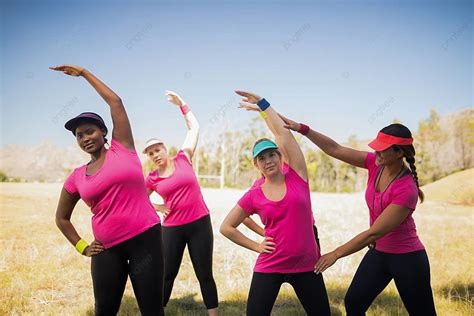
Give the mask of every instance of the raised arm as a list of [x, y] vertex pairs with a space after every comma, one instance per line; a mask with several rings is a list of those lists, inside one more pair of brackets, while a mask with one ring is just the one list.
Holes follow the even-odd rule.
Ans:
[[189, 107], [183, 100], [179, 95], [171, 91], [166, 91], [164, 95], [167, 95], [169, 101], [179, 107], [185, 119], [188, 130], [184, 141], [181, 148], [184, 152], [190, 161], [194, 154], [198, 141], [199, 137], [199, 133], [200, 127], [198, 121]]
[[[57, 226], [72, 245], [76, 246], [81, 239], [81, 238], [70, 221], [73, 210], [79, 199], [79, 196], [69, 194], [63, 187], [60, 197], [57, 208], [55, 220]], [[88, 256], [92, 256], [102, 252], [104, 248], [101, 243], [95, 241], [88, 246], [84, 250], [83, 255]]]
[[121, 99], [117, 94], [85, 68], [73, 65], [62, 65], [49, 68], [53, 70], [60, 71], [66, 74], [77, 77], [80, 76], [84, 77], [89, 83], [93, 87], [109, 106], [113, 123], [112, 137], [129, 149], [134, 149], [134, 144], [133, 137], [129, 120]]
[[330, 156], [337, 159], [360, 168], [365, 168], [365, 162], [368, 152], [364, 151], [361, 151], [346, 147], [339, 144], [332, 139], [318, 132], [313, 130], [305, 125], [298, 123], [287, 118], [280, 114], [279, 115], [285, 123], [284, 127], [301, 133], [306, 136], [306, 137], [323, 151]]
[[250, 250], [260, 253], [272, 253], [275, 249], [275, 245], [271, 237], [265, 237], [261, 243], [258, 243], [250, 239], [240, 232], [237, 228], [249, 215], [237, 204], [229, 213], [221, 224], [220, 231], [223, 235], [235, 243]]
[[315, 272], [322, 272], [334, 264], [338, 259], [349, 255], [358, 251], [372, 243], [397, 227], [404, 221], [411, 211], [409, 208], [395, 204], [391, 204], [387, 206], [369, 229], [359, 234], [349, 241], [329, 253], [322, 256], [315, 265]]
[[285, 126], [285, 124], [276, 111], [269, 104], [261, 106], [267, 101], [257, 95], [252, 93], [239, 90], [234, 91], [243, 97], [241, 105], [254, 105], [258, 103], [259, 107], [266, 116], [265, 122], [273, 134], [281, 144], [281, 148], [285, 153], [289, 166], [297, 172], [304, 180], [308, 179], [306, 163], [300, 147], [292, 134]]

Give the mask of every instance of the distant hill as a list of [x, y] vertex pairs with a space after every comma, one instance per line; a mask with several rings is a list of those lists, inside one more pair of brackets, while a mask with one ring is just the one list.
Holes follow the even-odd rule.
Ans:
[[[88, 162], [90, 158], [76, 144], [65, 147], [58, 146], [48, 141], [44, 141], [41, 144], [33, 146], [17, 145], [8, 145], [0, 150], [0, 170], [9, 177], [16, 178], [26, 181], [53, 182], [62, 182], [72, 170]], [[137, 142], [137, 148], [142, 148], [144, 142]], [[145, 160], [145, 156], [140, 154], [140, 159]]]
[[422, 187], [426, 200], [443, 201], [458, 204], [474, 205], [474, 168], [454, 173], [446, 177]]

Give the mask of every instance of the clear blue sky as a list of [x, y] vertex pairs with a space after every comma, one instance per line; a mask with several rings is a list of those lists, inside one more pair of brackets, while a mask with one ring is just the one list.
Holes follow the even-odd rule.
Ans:
[[364, 139], [372, 137], [381, 128], [396, 118], [415, 130], [420, 119], [427, 117], [432, 107], [443, 115], [472, 106], [473, 1], [405, 1], [269, 2], [217, 1], [213, 2], [101, 1], [2, 1], [1, 9], [1, 148], [7, 144], [37, 144], [47, 139], [61, 146], [74, 143], [74, 137], [62, 127], [67, 119], [83, 111], [97, 111], [110, 123], [108, 107], [83, 79], [70, 77], [49, 70], [47, 66], [68, 63], [85, 66], [103, 80], [122, 97], [130, 117], [135, 138], [143, 140], [153, 136], [161, 137], [172, 145], [179, 145], [186, 132], [179, 111], [167, 102], [163, 94], [165, 89], [175, 90], [190, 104], [204, 130], [211, 131], [216, 128], [213, 118], [223, 111], [236, 128], [244, 127], [254, 115], [237, 109], [237, 101], [232, 92], [235, 88], [247, 89], [266, 97], [281, 112], [341, 141], [353, 133]]

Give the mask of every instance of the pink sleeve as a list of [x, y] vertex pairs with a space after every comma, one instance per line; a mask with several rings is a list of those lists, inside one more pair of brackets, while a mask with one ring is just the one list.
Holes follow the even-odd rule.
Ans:
[[110, 147], [109, 149], [116, 152], [122, 152], [131, 153], [136, 155], [136, 151], [127, 148], [117, 140], [113, 138], [112, 138]]
[[244, 194], [244, 196], [238, 201], [238, 205], [245, 211], [250, 215], [254, 214], [255, 212], [253, 206], [252, 198], [251, 193], [251, 189]]
[[189, 160], [185, 153], [181, 148], [176, 155], [175, 158], [177, 161], [181, 161], [185, 162], [190, 165], [192, 165], [192, 164]]
[[251, 187], [252, 188], [250, 189], [255, 188], [261, 185], [265, 182], [265, 179], [262, 175], [262, 177], [254, 181], [254, 182]]
[[77, 187], [75, 181], [75, 176], [76, 170], [74, 170], [68, 177], [64, 183], [63, 187], [69, 194], [73, 195], [77, 195], [78, 193]]
[[376, 164], [375, 163], [376, 157], [375, 153], [369, 152], [368, 153], [365, 160], [365, 168], [368, 169], [369, 173], [369, 175], [376, 171], [378, 168]]
[[145, 185], [147, 189], [154, 191], [154, 187], [152, 178], [151, 177], [151, 173], [146, 177], [145, 181]]
[[308, 180], [304, 180], [295, 170], [288, 165], [287, 171], [288, 170], [285, 174], [285, 176], [287, 176], [301, 183], [304, 183], [305, 185], [309, 185], [309, 178]]
[[394, 187], [393, 195], [391, 203], [394, 204], [406, 207], [412, 210], [414, 210], [418, 201], [418, 190], [416, 186], [408, 185], [402, 185], [395, 188]]

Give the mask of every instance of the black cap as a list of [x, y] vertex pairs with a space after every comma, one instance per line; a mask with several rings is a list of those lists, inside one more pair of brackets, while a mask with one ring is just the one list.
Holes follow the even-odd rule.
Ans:
[[94, 123], [105, 130], [107, 132], [109, 131], [108, 130], [103, 120], [100, 115], [97, 114], [92, 112], [84, 112], [71, 119], [65, 123], [65, 128], [70, 131], [75, 135], [75, 130], [78, 125], [82, 122], [87, 121]]

